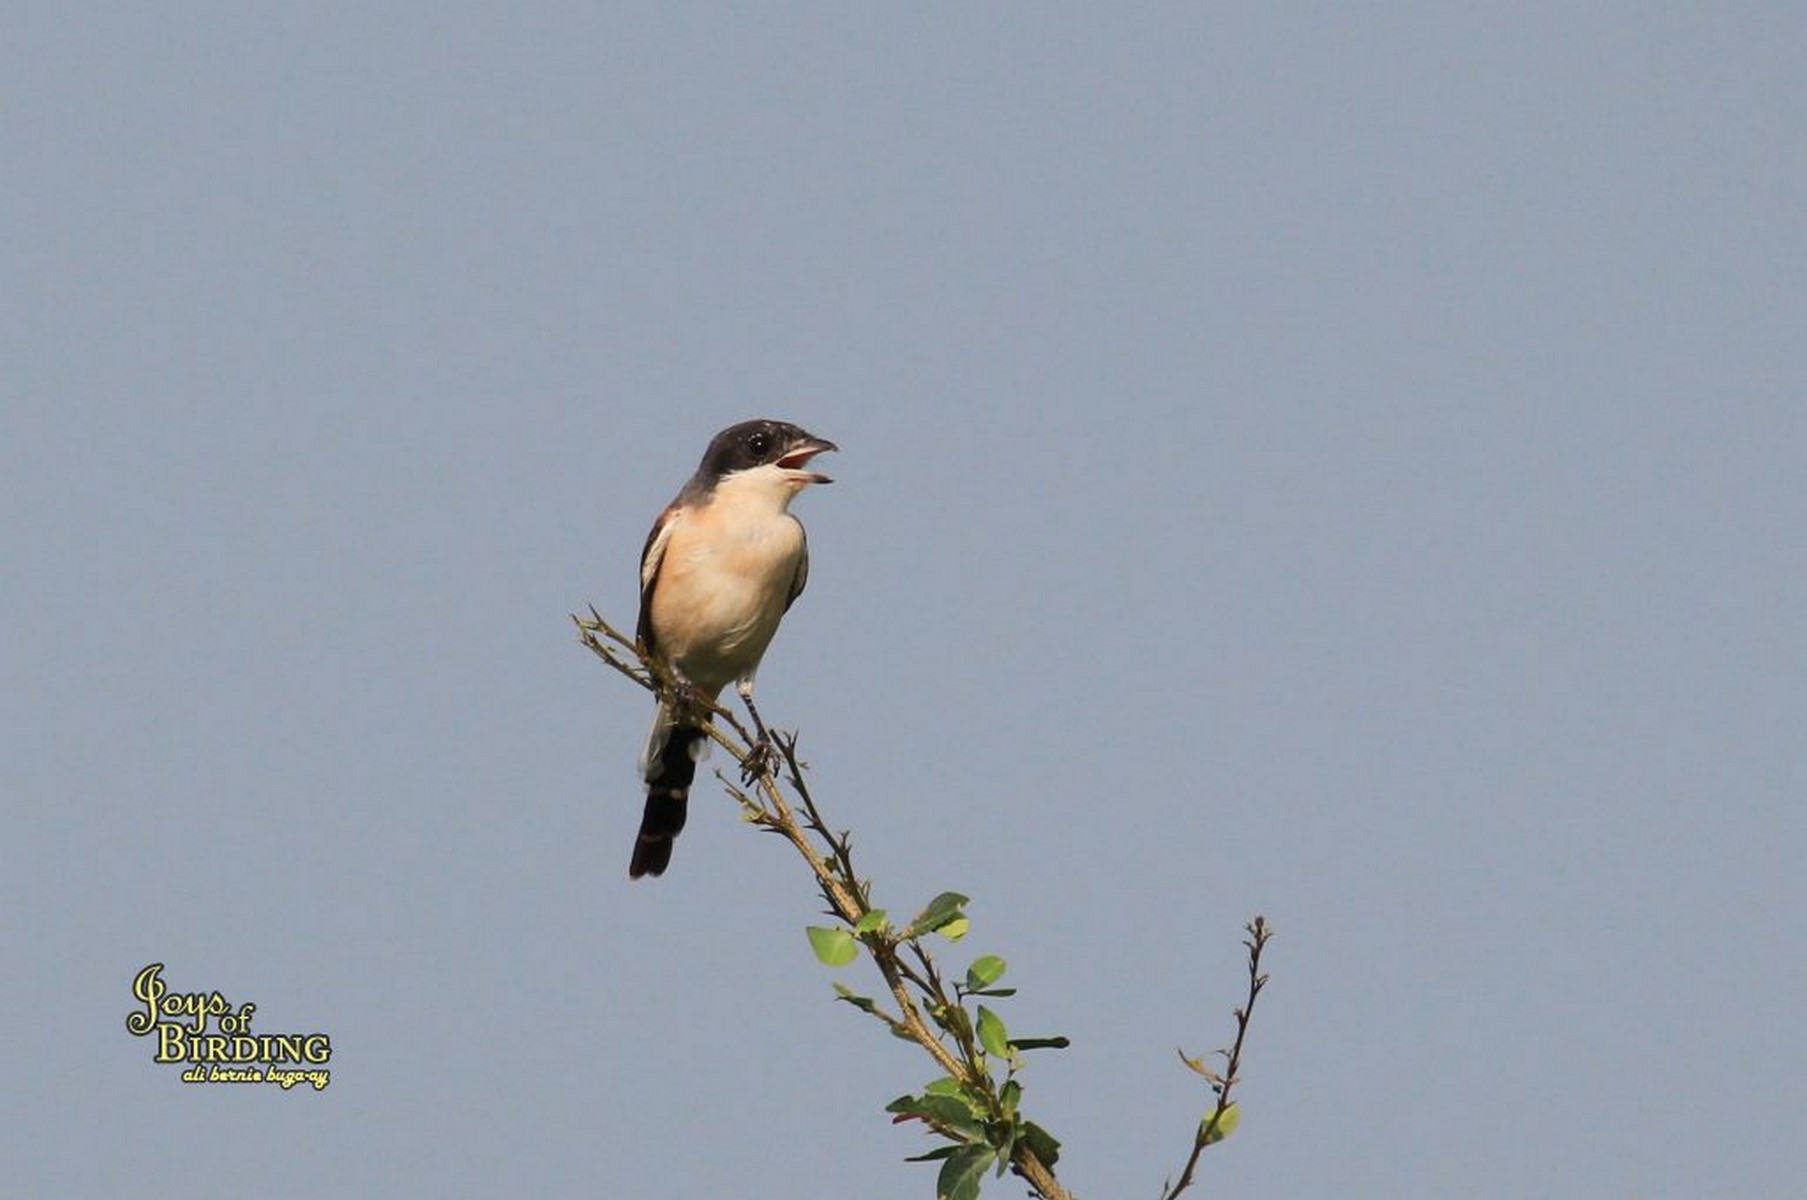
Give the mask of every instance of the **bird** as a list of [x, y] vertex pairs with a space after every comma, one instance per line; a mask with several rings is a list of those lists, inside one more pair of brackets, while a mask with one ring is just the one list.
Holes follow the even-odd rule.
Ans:
[[[714, 436], [694, 474], [655, 521], [641, 556], [639, 612], [636, 633], [642, 652], [663, 662], [678, 681], [713, 703], [727, 683], [734, 683], [763, 737], [763, 727], [752, 704], [755, 673], [781, 621], [807, 584], [809, 560], [805, 530], [788, 506], [807, 486], [833, 481], [808, 466], [813, 457], [839, 447], [788, 422], [760, 418], [735, 424]], [[638, 768], [647, 788], [643, 816], [630, 861], [629, 878], [661, 875], [668, 867], [675, 839], [685, 825], [688, 793], [699, 760], [708, 752], [707, 713], [694, 703], [662, 693]]]

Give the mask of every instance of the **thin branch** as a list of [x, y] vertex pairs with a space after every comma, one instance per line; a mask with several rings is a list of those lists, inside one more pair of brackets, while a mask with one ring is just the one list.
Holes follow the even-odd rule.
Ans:
[[[831, 914], [852, 927], [871, 911], [869, 887], [858, 878], [848, 834], [834, 832], [821, 814], [807, 785], [794, 734], [776, 730], [767, 745], [775, 745], [785, 775], [781, 782], [770, 755], [755, 752], [761, 743], [731, 711], [672, 676], [668, 668], [612, 626], [592, 606], [588, 619], [573, 615], [580, 641], [613, 669], [661, 697], [694, 707], [709, 737], [741, 768], [744, 789], [722, 780], [752, 822], [785, 838], [808, 864]], [[902, 939], [886, 928], [857, 935], [867, 948], [896, 1006], [896, 1017], [874, 1006], [869, 1011], [895, 1033], [916, 1042], [933, 1058], [944, 1074], [970, 1086], [976, 1095], [983, 1096], [994, 1117], [1003, 1117], [1003, 1106], [959, 1002], [947, 994], [938, 970], [918, 938]], [[1023, 1138], [1011, 1150], [1011, 1168], [1046, 1200], [1073, 1200]], [[784, 793], [785, 783], [795, 793], [802, 818]], [[906, 944], [915, 960], [914, 967], [899, 956]], [[942, 1033], [955, 1042], [950, 1049]]]
[[1217, 1095], [1215, 1108], [1199, 1127], [1188, 1159], [1179, 1180], [1169, 1189], [1163, 1191], [1161, 1200], [1173, 1200], [1192, 1184], [1196, 1165], [1205, 1148], [1220, 1139], [1219, 1129], [1232, 1104], [1231, 1091], [1239, 1079], [1238, 1073], [1245, 1039], [1256, 1001], [1268, 978], [1260, 969], [1261, 954], [1273, 935], [1272, 928], [1263, 916], [1257, 915], [1245, 928], [1248, 936], [1243, 943], [1247, 951], [1248, 992], [1244, 1005], [1234, 1010], [1237, 1027], [1235, 1039], [1229, 1051], [1218, 1051], [1225, 1057], [1225, 1068], [1222, 1074], [1211, 1071], [1195, 1060], [1181, 1056], [1193, 1069], [1205, 1077]]

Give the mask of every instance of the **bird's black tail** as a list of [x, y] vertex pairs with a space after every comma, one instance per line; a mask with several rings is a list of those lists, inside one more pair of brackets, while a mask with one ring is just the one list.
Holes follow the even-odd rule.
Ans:
[[647, 781], [647, 795], [641, 824], [630, 862], [630, 878], [661, 875], [669, 864], [675, 839], [683, 828], [687, 813], [688, 791], [694, 779], [696, 763], [707, 746], [705, 731], [693, 725], [668, 725], [664, 709], [660, 710], [641, 766]]

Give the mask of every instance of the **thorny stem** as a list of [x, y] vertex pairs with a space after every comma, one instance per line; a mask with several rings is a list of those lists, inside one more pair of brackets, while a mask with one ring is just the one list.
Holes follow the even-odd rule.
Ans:
[[[754, 822], [785, 837], [806, 861], [832, 914], [853, 926], [870, 910], [869, 895], [853, 867], [849, 837], [831, 831], [810, 794], [796, 750], [796, 736], [781, 731], [764, 744], [775, 744], [783, 761], [784, 773], [804, 812], [802, 821], [787, 799], [768, 759], [756, 758], [755, 748], [765, 740], [751, 734], [732, 711], [691, 691], [662, 664], [613, 627], [592, 606], [589, 619], [573, 615], [581, 643], [618, 672], [660, 696], [677, 696], [713, 719], [704, 726], [710, 739], [733, 758], [764, 803], [727, 784]], [[899, 1017], [874, 1012], [893, 1032], [901, 1032], [928, 1052], [946, 1075], [972, 1084], [1001, 1113], [992, 1080], [980, 1061], [971, 1031], [949, 1021], [944, 1026], [957, 1043], [958, 1057], [930, 1027], [909, 985], [914, 985], [935, 1011], [953, 1012], [958, 1006], [948, 997], [931, 958], [915, 939], [908, 941], [921, 973], [899, 958], [900, 939], [877, 930], [861, 936], [897, 1007]], [[1024, 1140], [1013, 1149], [1012, 1166], [1044, 1200], [1072, 1200], [1070, 1194]], [[826, 857], [809, 839], [812, 832], [829, 847]]]

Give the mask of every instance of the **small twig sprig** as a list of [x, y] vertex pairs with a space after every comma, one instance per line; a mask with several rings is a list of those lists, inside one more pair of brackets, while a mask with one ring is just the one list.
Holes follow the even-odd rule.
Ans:
[[1239, 1115], [1230, 1093], [1238, 1082], [1242, 1051], [1255, 1003], [1269, 977], [1260, 970], [1262, 953], [1273, 935], [1272, 926], [1258, 914], [1245, 928], [1247, 935], [1243, 943], [1247, 953], [1248, 991], [1243, 1005], [1235, 1009], [1236, 1033], [1231, 1048], [1213, 1052], [1225, 1061], [1222, 1073], [1207, 1065], [1203, 1056], [1190, 1057], [1179, 1051], [1182, 1061], [1209, 1084], [1216, 1096], [1216, 1105], [1198, 1127], [1190, 1154], [1179, 1179], [1170, 1186], [1164, 1185], [1161, 1200], [1173, 1200], [1192, 1184], [1197, 1163], [1205, 1148], [1221, 1140], [1233, 1130]]

